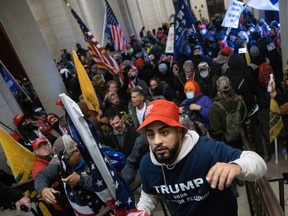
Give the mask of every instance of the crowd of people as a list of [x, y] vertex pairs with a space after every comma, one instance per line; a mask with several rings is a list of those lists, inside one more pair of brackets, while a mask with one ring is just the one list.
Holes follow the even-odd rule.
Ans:
[[[273, 20], [269, 26], [263, 19], [256, 20], [250, 11], [246, 10], [242, 14], [238, 29], [232, 29], [226, 39], [226, 29], [221, 27], [221, 16], [217, 14], [209, 21], [204, 18], [196, 22], [189, 32], [188, 41], [191, 50], [190, 54], [181, 54], [177, 60], [170, 54], [164, 53], [170, 24], [166, 23], [157, 29], [145, 32], [145, 26], [141, 29], [139, 37], [132, 33], [125, 53], [117, 52], [109, 42], [104, 48], [118, 63], [124, 76], [123, 81], [97, 65], [87, 50], [76, 44], [78, 57], [83, 65], [94, 88], [100, 105], [101, 113], [91, 112], [84, 100], [74, 64], [70, 53], [64, 50], [57, 67], [70, 97], [78, 104], [84, 115], [91, 123], [97, 133], [101, 145], [123, 153], [126, 157], [126, 164], [121, 173], [124, 179], [130, 184], [134, 181], [138, 170], [140, 169], [142, 188], [138, 209], [151, 215], [158, 199], [163, 199], [172, 215], [237, 215], [237, 190], [234, 178], [251, 181], [259, 178], [265, 174], [267, 168], [263, 159], [267, 160], [271, 158], [269, 127], [270, 98], [274, 98], [280, 107], [287, 102], [283, 94], [285, 88], [281, 58], [280, 35], [280, 24]], [[53, 113], [47, 114], [41, 106], [35, 106], [32, 114], [21, 113], [16, 115], [13, 120], [23, 138], [22, 143], [35, 153], [36, 159], [32, 174], [35, 179], [35, 189], [49, 203], [53, 206], [57, 215], [69, 215], [72, 208], [75, 213], [97, 214], [104, 205], [103, 201], [93, 193], [92, 178], [89, 173], [89, 165], [85, 164], [76, 142], [71, 136], [65, 116], [59, 117]], [[241, 125], [247, 118], [251, 124], [252, 144], [254, 152], [244, 150], [240, 132], [232, 135], [227, 133], [227, 115], [232, 111], [238, 111]], [[264, 62], [270, 66], [275, 84], [274, 89], [268, 93], [269, 78], [258, 75]], [[71, 172], [67, 174], [60, 166], [63, 157], [67, 162], [67, 166], [71, 166]], [[60, 110], [65, 108], [59, 98], [56, 103]], [[64, 199], [58, 191], [64, 191], [67, 196]], [[250, 59], [245, 54], [250, 54]]]

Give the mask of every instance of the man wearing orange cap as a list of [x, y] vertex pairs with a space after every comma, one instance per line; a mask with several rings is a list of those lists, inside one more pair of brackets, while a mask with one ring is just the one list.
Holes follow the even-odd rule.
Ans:
[[142, 190], [140, 200], [137, 206], [138, 209], [146, 211], [150, 216], [159, 199], [164, 199], [172, 215], [203, 215], [226, 216], [237, 215], [237, 201], [235, 196], [230, 188], [233, 179], [237, 178], [248, 181], [253, 181], [261, 177], [266, 173], [267, 169], [265, 162], [259, 155], [251, 151], [243, 151], [229, 147], [225, 143], [199, 136], [195, 131], [188, 130], [186, 127], [179, 123], [179, 108], [172, 102], [161, 100], [157, 100], [148, 104], [145, 113], [145, 119], [138, 129], [139, 133], [144, 133], [147, 137], [150, 148], [150, 152], [143, 157], [140, 166], [140, 172], [142, 183]]

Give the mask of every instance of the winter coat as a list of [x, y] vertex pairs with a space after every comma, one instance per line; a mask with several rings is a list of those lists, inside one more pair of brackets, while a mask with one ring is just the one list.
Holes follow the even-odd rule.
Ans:
[[[226, 113], [214, 102], [211, 107], [210, 116], [209, 115], [210, 129], [210, 133], [211, 137], [220, 141], [226, 142], [228, 144], [232, 147], [240, 149], [243, 149], [243, 145], [242, 141], [241, 136], [238, 137], [240, 138], [236, 140], [231, 142], [227, 142], [225, 139], [226, 123]], [[232, 110], [236, 110], [238, 105], [238, 101], [227, 101], [223, 99], [222, 99], [217, 101], [217, 102], [221, 103], [221, 104], [228, 113]], [[247, 111], [245, 106], [244, 101], [242, 101], [240, 111], [242, 119], [244, 119], [247, 114]]]
[[[210, 128], [209, 123], [209, 117], [212, 100], [204, 94], [200, 93], [200, 94], [192, 99], [185, 99], [181, 104], [184, 108], [191, 120], [195, 120], [200, 122], [204, 124], [205, 128], [209, 129]], [[191, 111], [189, 107], [192, 104], [196, 104], [202, 107], [201, 108], [200, 110], [195, 110]]]

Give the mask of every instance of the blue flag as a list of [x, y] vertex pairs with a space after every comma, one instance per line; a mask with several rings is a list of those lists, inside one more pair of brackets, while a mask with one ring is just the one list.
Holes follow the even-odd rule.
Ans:
[[188, 54], [192, 51], [191, 50], [189, 46], [187, 38], [188, 30], [196, 21], [191, 9], [190, 4], [188, 0], [178, 0], [175, 15], [174, 32], [175, 36], [174, 43], [174, 59], [178, 59], [179, 54]]
[[5, 81], [11, 92], [15, 95], [17, 95], [17, 94], [21, 89], [20, 85], [16, 82], [15, 78], [9, 73], [8, 72], [5, 68], [6, 67], [2, 66], [0, 67], [2, 68], [1, 73]]

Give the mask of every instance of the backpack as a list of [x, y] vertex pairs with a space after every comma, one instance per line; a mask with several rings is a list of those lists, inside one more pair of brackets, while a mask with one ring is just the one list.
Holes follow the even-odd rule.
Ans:
[[268, 85], [270, 78], [270, 74], [274, 74], [272, 67], [266, 62], [261, 63], [258, 67], [258, 81], [260, 86], [266, 89]]
[[246, 116], [246, 106], [245, 109], [245, 114], [242, 120], [241, 115], [241, 111], [240, 113], [241, 107], [241, 100], [238, 100], [238, 104], [236, 110], [232, 110], [228, 112], [226, 110], [220, 102], [215, 102], [215, 103], [219, 108], [225, 112], [226, 116], [225, 122], [226, 126], [224, 134], [225, 138], [225, 139], [227, 142], [234, 141], [238, 139], [241, 132], [242, 126], [242, 124]]

